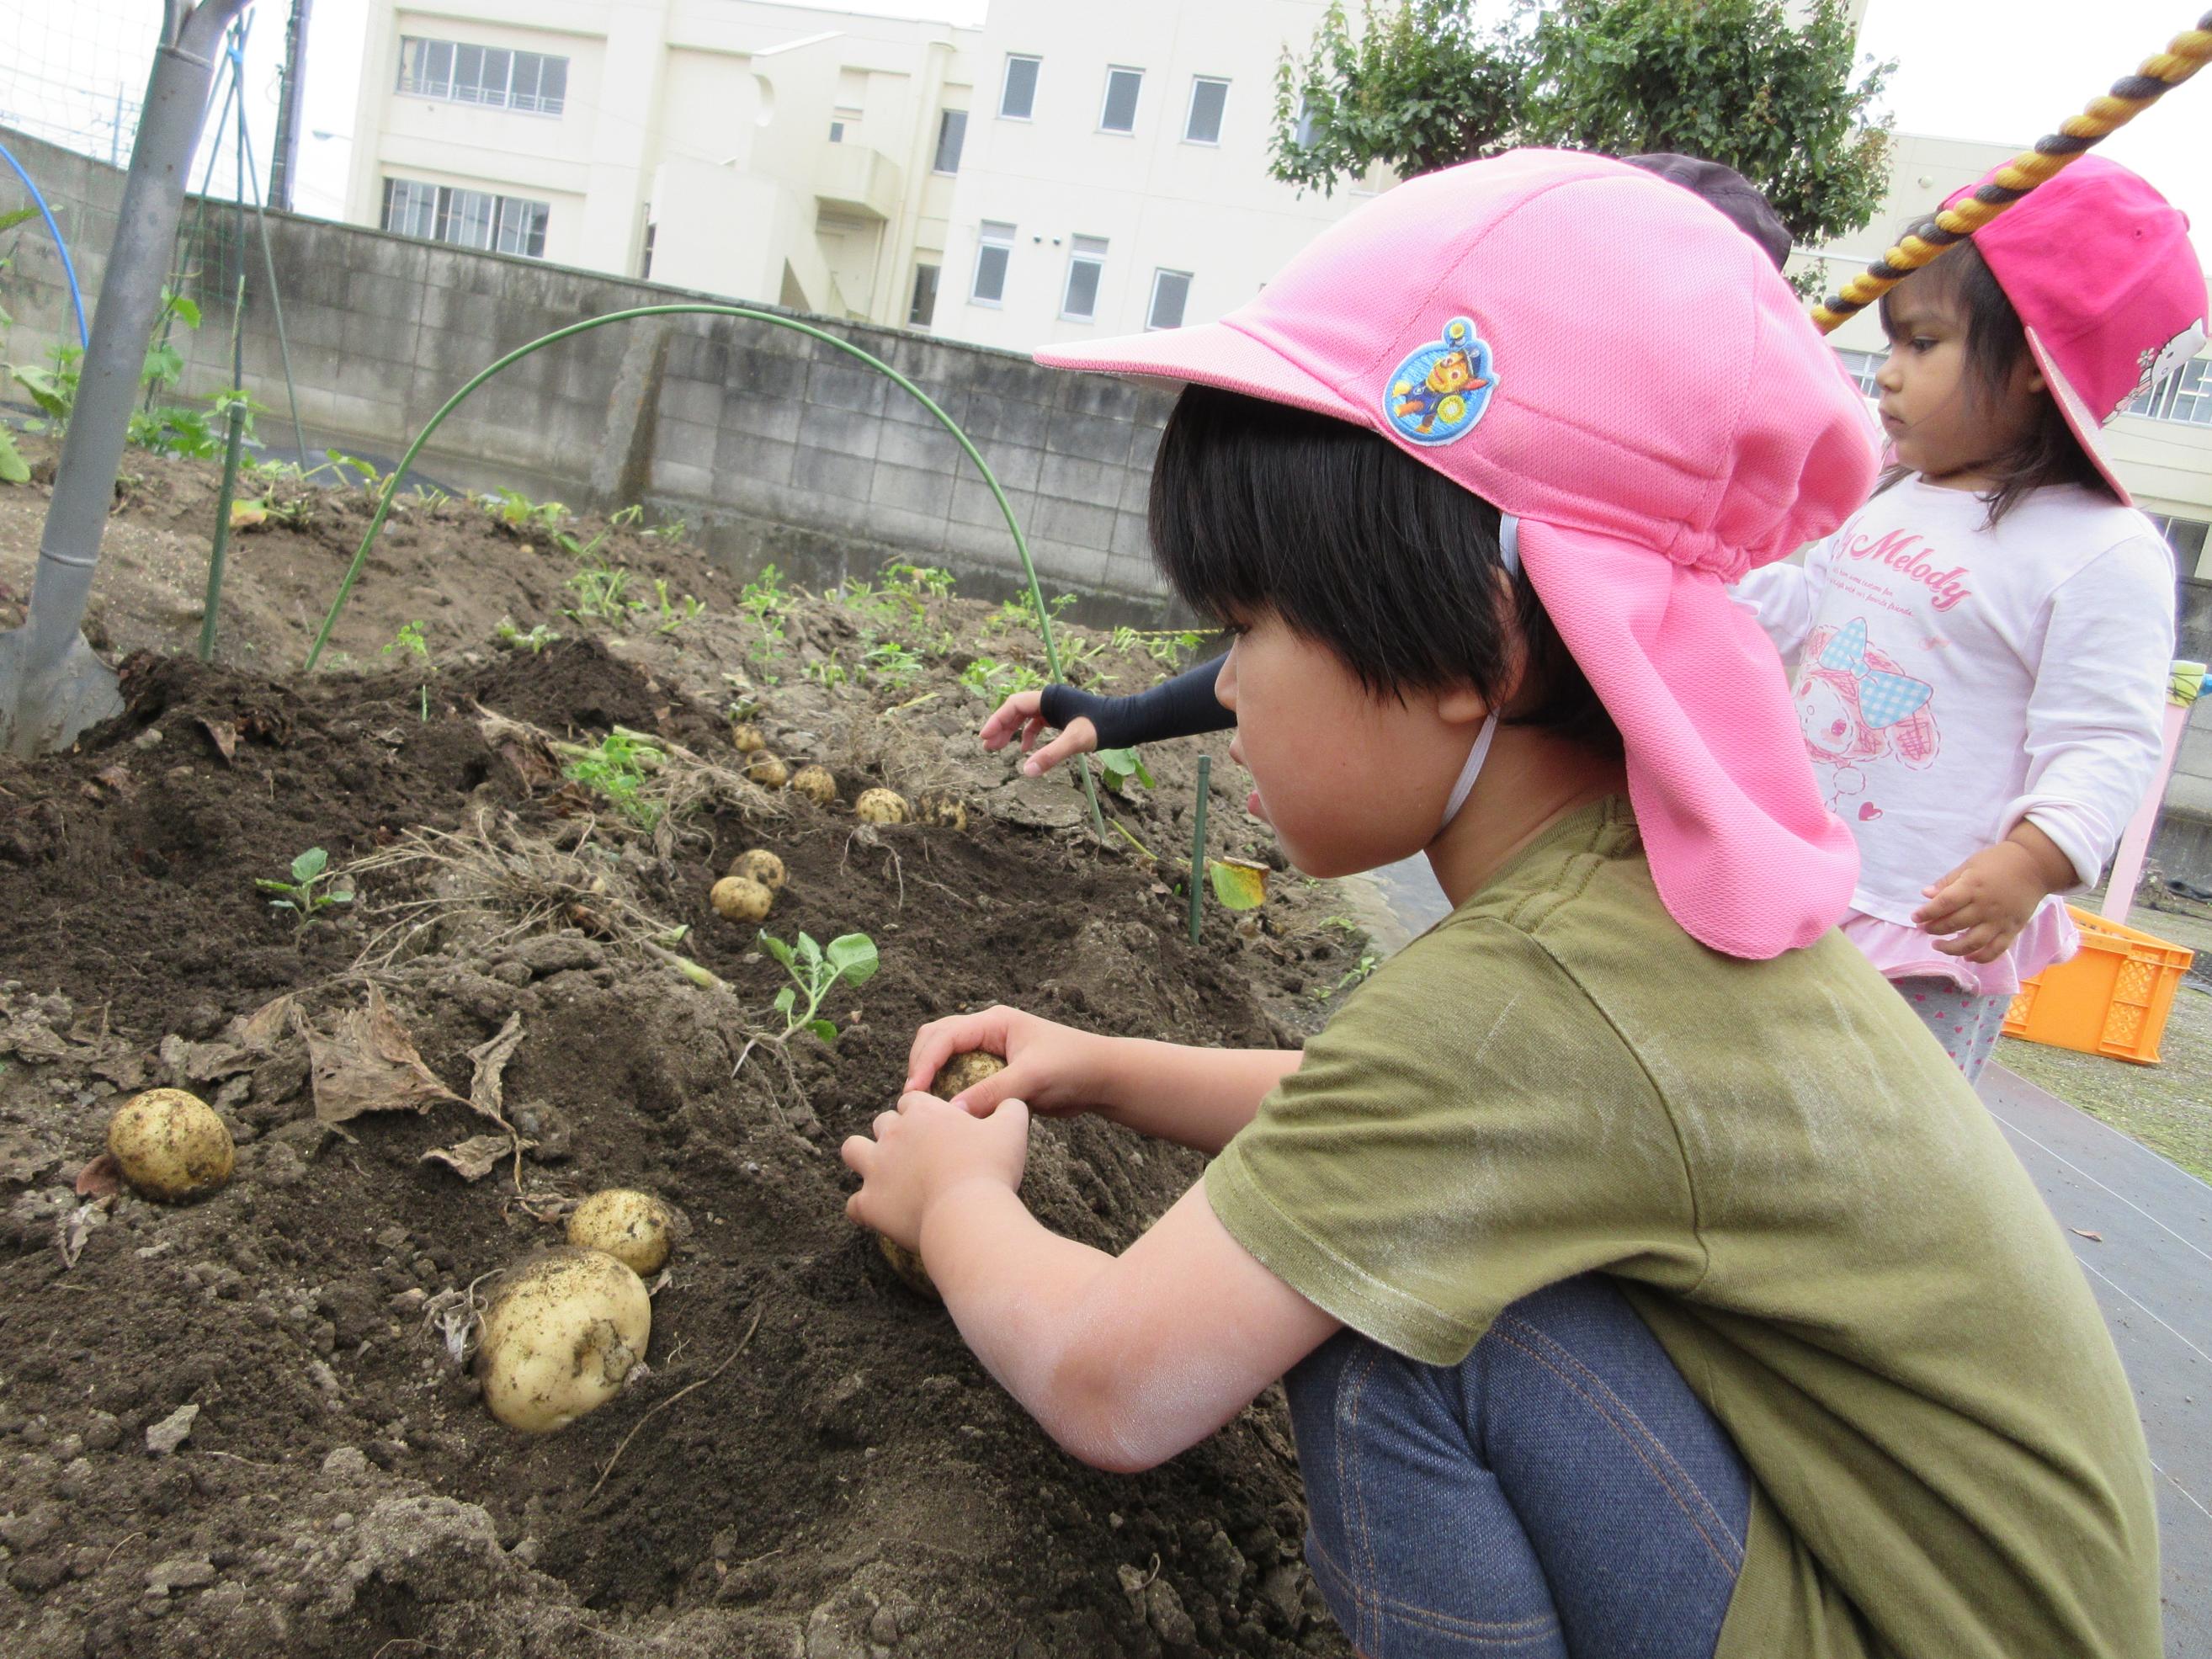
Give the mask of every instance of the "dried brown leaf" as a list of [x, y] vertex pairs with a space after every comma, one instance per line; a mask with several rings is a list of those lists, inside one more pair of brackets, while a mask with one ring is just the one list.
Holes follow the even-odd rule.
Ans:
[[121, 1190], [122, 1170], [112, 1153], [103, 1152], [85, 1164], [76, 1177], [73, 1189], [80, 1198], [99, 1199], [114, 1196]]
[[239, 736], [237, 726], [232, 722], [214, 720], [201, 716], [197, 722], [205, 732], [222, 758], [228, 764], [234, 762]]
[[503, 1071], [525, 1034], [520, 1012], [511, 1013], [500, 1031], [486, 1042], [468, 1052], [473, 1065], [469, 1103], [473, 1110], [507, 1130], [511, 1138], [514, 1132], [503, 1115]]
[[2069, 1228], [2069, 1231], [2081, 1237], [2092, 1242], [2103, 1243], [2102, 1235], [2099, 1231]]
[[513, 1152], [518, 1142], [510, 1135], [485, 1134], [470, 1137], [453, 1146], [423, 1152], [420, 1161], [446, 1166], [466, 1182], [473, 1182], [484, 1177]]
[[341, 1123], [368, 1112], [404, 1110], [422, 1113], [439, 1102], [461, 1100], [431, 1073], [387, 1006], [380, 988], [371, 987], [366, 1007], [343, 1014], [335, 1030], [327, 1036], [308, 1029], [312, 1084], [317, 1119], [327, 1124]]

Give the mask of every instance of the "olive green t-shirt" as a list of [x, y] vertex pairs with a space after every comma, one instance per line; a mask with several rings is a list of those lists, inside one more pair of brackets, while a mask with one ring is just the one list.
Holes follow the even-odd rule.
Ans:
[[1562, 819], [1449, 917], [1384, 965], [1354, 994], [1207, 1172], [1207, 1195], [1226, 1229], [1274, 1273], [1345, 1324], [1423, 1364], [1456, 1364], [1515, 1299], [1587, 1270], [1613, 1274], [1688, 1382], [1732, 1435], [1758, 1481], [1747, 1553], [1718, 1648], [1723, 1659], [1900, 1655], [2154, 1659], [2160, 1650], [2158, 1553], [2149, 1460], [2128, 1384], [2081, 1272], [1990, 1116], [1904, 1001], [1839, 934], [1769, 963], [1742, 962], [1697, 945], [1662, 908], [1627, 804], [1614, 799]]

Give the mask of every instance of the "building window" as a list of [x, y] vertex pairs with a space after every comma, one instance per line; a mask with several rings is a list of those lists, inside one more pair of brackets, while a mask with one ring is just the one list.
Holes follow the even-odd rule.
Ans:
[[1004, 118], [1027, 120], [1031, 119], [1041, 64], [1041, 58], [1010, 54], [1007, 58], [999, 114]]
[[402, 37], [398, 92], [425, 98], [556, 116], [563, 112], [568, 59], [562, 57], [413, 37]]
[[1111, 133], [1129, 134], [1133, 132], [1142, 77], [1141, 70], [1118, 67], [1109, 68], [1099, 125], [1100, 131]]
[[830, 142], [833, 143], [840, 143], [843, 142], [846, 123], [842, 120], [833, 120], [830, 126]]
[[908, 317], [909, 325], [927, 328], [932, 325], [938, 296], [940, 266], [930, 264], [917, 264]]
[[979, 232], [979, 249], [970, 297], [974, 303], [993, 306], [1002, 304], [1016, 227], [1011, 223], [983, 221]]
[[1225, 80], [1201, 76], [1194, 78], [1184, 137], [1187, 142], [1212, 145], [1219, 142], [1229, 82]]
[[942, 112], [933, 171], [939, 173], [953, 174], [957, 173], [963, 149], [968, 116], [966, 111], [948, 109]]
[[470, 248], [542, 258], [550, 210], [548, 204], [477, 191], [440, 186], [391, 178], [385, 184], [382, 224], [386, 230]]
[[1067, 320], [1091, 321], [1095, 317], [1104, 261], [1109, 244], [1105, 239], [1075, 235], [1073, 239], [1060, 316]]
[[1878, 398], [1881, 394], [1876, 378], [1887, 362], [1887, 354], [1838, 349], [1837, 354], [1848, 374], [1851, 377], [1863, 394], [1869, 398]]
[[647, 217], [644, 229], [640, 280], [648, 280], [651, 275], [658, 225], [650, 217], [650, 204], [647, 205]]
[[1162, 269], [1156, 270], [1146, 324], [1147, 329], [1171, 329], [1182, 327], [1192, 273]]
[[1294, 131], [1293, 142], [1295, 148], [1301, 149], [1311, 149], [1316, 142], [1319, 117], [1310, 95], [1302, 95]]
[[2176, 516], [2151, 515], [2153, 522], [2174, 550], [2177, 570], [2185, 577], [2191, 576], [2198, 570], [2208, 544], [2208, 532], [2212, 532], [2212, 526], [2202, 521]]
[[2126, 412], [2154, 418], [2197, 425], [2212, 425], [2212, 358], [2199, 357], [2185, 363], [2156, 385], [2136, 398], [2126, 407]]

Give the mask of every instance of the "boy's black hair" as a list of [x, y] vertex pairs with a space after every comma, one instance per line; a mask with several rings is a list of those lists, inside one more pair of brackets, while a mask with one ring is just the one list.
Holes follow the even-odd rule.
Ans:
[[[2002, 398], [2018, 366], [2032, 360], [2023, 325], [2015, 309], [1977, 248], [1969, 240], [1912, 275], [1913, 299], [1954, 308], [1966, 324], [1966, 369], [1976, 396], [1991, 404]], [[2037, 422], [2020, 442], [1976, 464], [1996, 480], [1993, 489], [1980, 496], [1987, 508], [1986, 525], [1992, 526], [2031, 491], [2049, 485], [2076, 483], [2116, 501], [2119, 499], [2064, 421], [2054, 391], [2045, 397]], [[1879, 301], [1881, 325], [1895, 345], [1892, 324], [1892, 289]], [[1885, 489], [1911, 472], [1899, 465], [1884, 472], [1879, 489]]]
[[[1467, 684], [1494, 704], [1510, 682], [1512, 642], [1496, 602], [1502, 574], [1498, 509], [1368, 430], [1336, 419], [1196, 384], [1184, 390], [1164, 429], [1152, 471], [1149, 524], [1158, 565], [1171, 586], [1200, 615], [1234, 628], [1272, 609], [1297, 634], [1332, 649], [1371, 693], [1386, 697]], [[1545, 727], [1608, 753], [1620, 751], [1620, 733], [1522, 573], [1509, 579], [1528, 668], [1513, 724]]]

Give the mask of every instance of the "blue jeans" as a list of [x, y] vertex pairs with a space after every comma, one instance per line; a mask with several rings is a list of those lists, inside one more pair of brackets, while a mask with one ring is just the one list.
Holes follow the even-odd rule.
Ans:
[[1348, 1329], [1319, 1348], [1285, 1377], [1311, 1516], [1306, 1553], [1330, 1609], [1364, 1659], [1503, 1654], [1519, 1659], [1706, 1659], [1713, 1652], [1742, 1561], [1753, 1481], [1733, 1443], [1610, 1279], [1591, 1273], [1553, 1285], [1510, 1305], [1462, 1363], [1442, 1368], [1416, 1364]]

